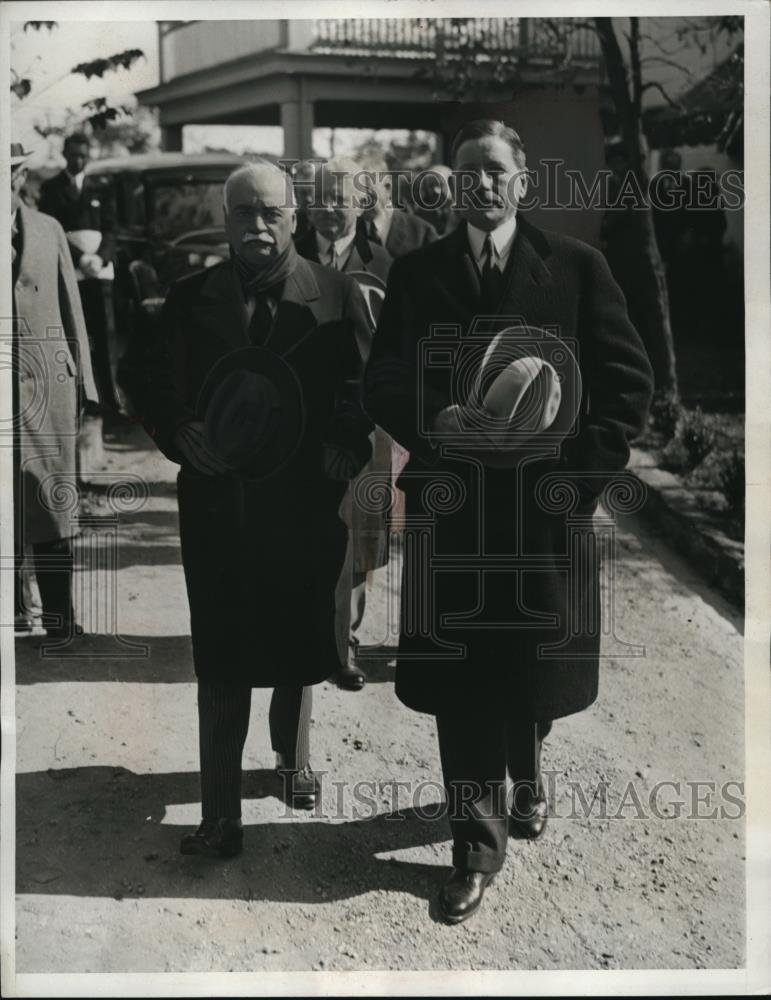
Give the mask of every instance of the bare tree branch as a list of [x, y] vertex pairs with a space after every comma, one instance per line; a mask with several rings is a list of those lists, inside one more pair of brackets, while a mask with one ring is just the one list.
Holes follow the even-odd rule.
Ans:
[[656, 89], [670, 106], [678, 110], [682, 110], [682, 105], [675, 100], [671, 98], [662, 85], [656, 81], [649, 81], [642, 86], [641, 93], [643, 93], [651, 89]]
[[695, 77], [693, 71], [681, 62], [661, 56], [645, 56], [640, 59], [640, 65], [646, 65], [654, 63], [661, 65], [666, 65], [676, 69], [682, 72], [689, 77]]

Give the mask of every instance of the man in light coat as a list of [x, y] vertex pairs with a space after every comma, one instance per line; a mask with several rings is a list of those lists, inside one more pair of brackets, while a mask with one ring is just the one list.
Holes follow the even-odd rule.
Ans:
[[63, 228], [53, 219], [24, 205], [20, 193], [26, 178], [26, 154], [20, 144], [11, 143], [11, 209], [13, 317], [11, 348], [13, 357], [14, 469], [14, 509], [16, 573], [16, 629], [22, 632], [31, 629], [31, 610], [22, 601], [21, 567], [26, 547], [30, 547], [42, 603], [43, 623], [49, 636], [65, 640], [77, 633], [73, 597], [73, 566], [72, 537], [77, 534], [77, 483], [76, 444], [81, 409], [86, 402], [98, 403], [83, 313], [70, 254]]

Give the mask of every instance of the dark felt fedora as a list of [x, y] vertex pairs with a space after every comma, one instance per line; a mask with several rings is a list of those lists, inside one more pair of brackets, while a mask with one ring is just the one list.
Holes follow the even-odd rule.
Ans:
[[[553, 451], [574, 427], [582, 396], [582, 383], [579, 365], [571, 346], [548, 330], [524, 325], [516, 325], [500, 331], [491, 341], [475, 374], [469, 397], [470, 408], [467, 429], [483, 429], [500, 442], [497, 447], [474, 450], [473, 454], [485, 464], [500, 468], [512, 467], [528, 454]], [[457, 442], [462, 446], [464, 428], [460, 427]]]
[[206, 376], [198, 397], [196, 408], [197, 416], [203, 421], [206, 447], [235, 474], [245, 479], [256, 480], [267, 478], [279, 471], [297, 451], [301, 443], [305, 422], [302, 390], [294, 370], [282, 357], [263, 347], [251, 346], [233, 351], [219, 359]]

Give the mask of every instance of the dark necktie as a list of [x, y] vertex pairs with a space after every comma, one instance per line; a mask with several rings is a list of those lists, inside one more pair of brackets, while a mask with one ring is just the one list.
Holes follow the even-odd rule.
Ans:
[[254, 312], [248, 328], [250, 341], [257, 346], [263, 345], [268, 338], [273, 322], [273, 312], [268, 296], [263, 293], [252, 295], [255, 306]]
[[483, 254], [483, 263], [480, 284], [480, 299], [483, 307], [494, 309], [498, 304], [503, 291], [503, 273], [497, 265], [495, 258], [495, 249], [492, 236], [489, 232], [485, 239]]

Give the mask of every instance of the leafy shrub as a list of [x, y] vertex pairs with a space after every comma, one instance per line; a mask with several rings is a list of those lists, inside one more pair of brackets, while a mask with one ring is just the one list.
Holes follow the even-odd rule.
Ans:
[[667, 441], [672, 439], [676, 431], [678, 422], [683, 413], [683, 407], [675, 393], [668, 393], [655, 399], [651, 405], [650, 416], [652, 429], [663, 435]]
[[719, 465], [718, 476], [720, 487], [725, 497], [732, 514], [742, 516], [744, 511], [745, 495], [745, 455], [741, 449], [734, 448], [731, 452], [721, 458]]
[[714, 448], [716, 441], [716, 435], [710, 420], [699, 407], [693, 410], [683, 410], [677, 423], [676, 438], [683, 445], [687, 458], [687, 464], [690, 469], [695, 468], [710, 452]]

